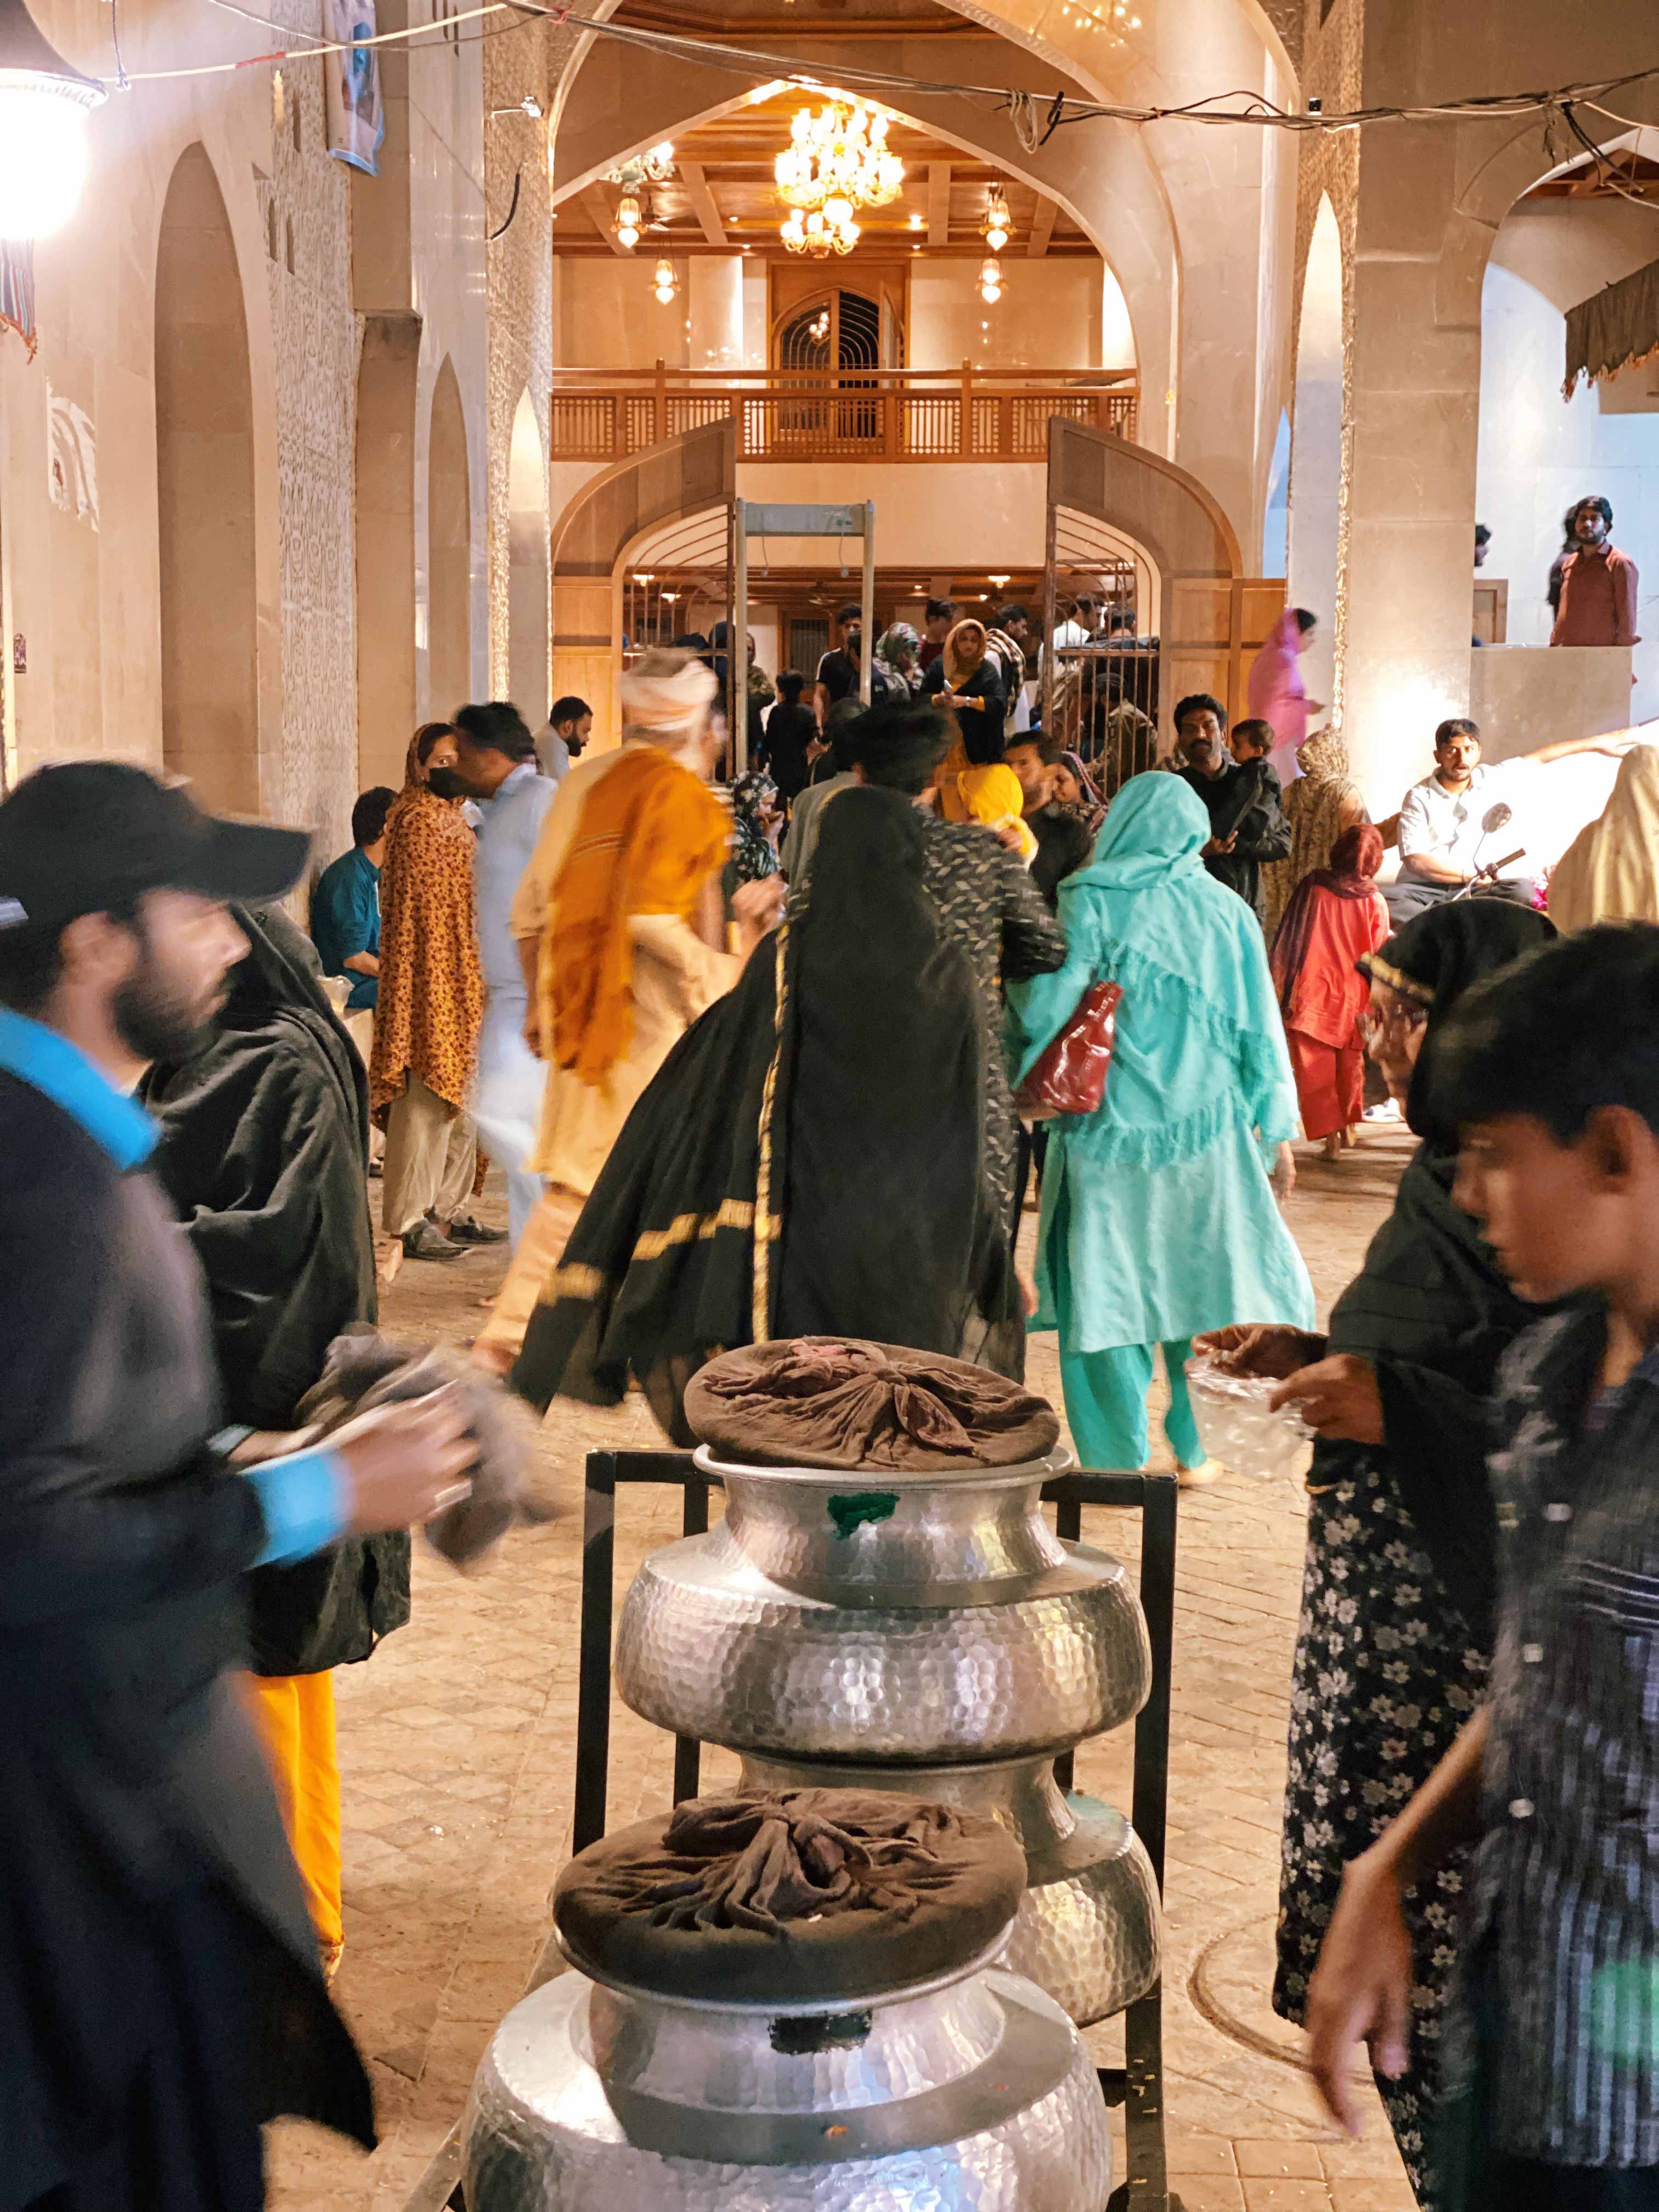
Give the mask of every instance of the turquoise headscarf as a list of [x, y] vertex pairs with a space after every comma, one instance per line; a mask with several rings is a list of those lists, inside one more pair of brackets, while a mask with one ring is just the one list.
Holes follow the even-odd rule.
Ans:
[[1146, 773], [1132, 777], [1121, 787], [1109, 808], [1090, 864], [1066, 881], [1091, 881], [1102, 888], [1136, 890], [1205, 874], [1199, 854], [1211, 835], [1208, 817], [1201, 802], [1182, 778], [1169, 774]]
[[[1296, 1125], [1287, 1052], [1261, 931], [1252, 909], [1237, 894], [1208, 876], [1200, 854], [1212, 831], [1200, 799], [1179, 776], [1154, 770], [1126, 781], [1110, 805], [1090, 863], [1060, 882], [1058, 913], [1068, 942], [1068, 963], [1060, 972], [1008, 987], [1012, 1036], [1019, 1079], [1071, 1016], [1088, 981], [1106, 976], [1119, 982], [1127, 995], [1122, 1021], [1200, 1019], [1234, 1058], [1259, 1073], [1262, 1089], [1291, 1093], [1288, 1125], [1280, 1130], [1273, 1112], [1274, 1136], [1291, 1133]], [[1171, 1121], [1198, 1111], [1206, 1102], [1197, 1097], [1165, 1100]]]

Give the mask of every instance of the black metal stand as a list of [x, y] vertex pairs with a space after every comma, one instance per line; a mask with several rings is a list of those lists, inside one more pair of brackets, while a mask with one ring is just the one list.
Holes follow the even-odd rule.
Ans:
[[[710, 1483], [686, 1451], [591, 1452], [586, 1464], [573, 1851], [580, 1851], [605, 1834], [608, 1794], [617, 1491], [628, 1485], [674, 1485], [684, 1492], [683, 1532], [687, 1537], [707, 1531]], [[1152, 1648], [1152, 1690], [1136, 1723], [1130, 1820], [1148, 1854], [1162, 1895], [1167, 1813], [1171, 1668], [1178, 1490], [1174, 1476], [1144, 1473], [1077, 1472], [1045, 1485], [1043, 1499], [1056, 1505], [1056, 1531], [1063, 1540], [1079, 1541], [1085, 1505], [1138, 1510], [1143, 1518], [1139, 1593]], [[1164, 2116], [1161, 1984], [1157, 1984], [1125, 2012], [1125, 2066], [1098, 2069], [1106, 2103], [1125, 2106], [1128, 2174], [1110, 2197], [1107, 2212], [1182, 2212], [1168, 2185]], [[445, 2146], [455, 2162], [443, 2173], [438, 2162], [406, 2212], [465, 2212], [459, 2179], [459, 2147]], [[696, 1739], [676, 1737], [673, 1788], [675, 1803], [698, 1793], [702, 1744]], [[551, 1938], [529, 1986], [534, 1989], [562, 1968]], [[1072, 1788], [1073, 1759], [1068, 1753], [1055, 1761], [1061, 1789]]]

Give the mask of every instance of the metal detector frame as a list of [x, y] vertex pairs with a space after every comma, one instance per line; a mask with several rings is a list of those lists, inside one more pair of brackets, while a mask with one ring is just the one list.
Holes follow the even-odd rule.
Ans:
[[739, 497], [732, 501], [731, 611], [727, 657], [727, 714], [735, 775], [748, 771], [747, 653], [750, 537], [861, 538], [862, 544], [860, 673], [860, 696], [865, 705], [871, 703], [874, 615], [873, 501], [848, 505], [798, 504], [750, 501]]

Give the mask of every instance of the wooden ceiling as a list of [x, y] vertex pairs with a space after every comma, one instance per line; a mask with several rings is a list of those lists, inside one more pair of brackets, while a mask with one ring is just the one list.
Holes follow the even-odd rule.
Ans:
[[[1555, 198], [1608, 200], [1621, 197], [1639, 199], [1651, 204], [1659, 203], [1659, 161], [1633, 147], [1613, 150], [1595, 162], [1587, 155], [1582, 162], [1537, 185], [1523, 197], [1531, 201]], [[1651, 139], [1652, 133], [1643, 133], [1643, 137]]]
[[[781, 254], [777, 229], [789, 210], [777, 198], [773, 164], [788, 142], [793, 114], [804, 105], [818, 107], [827, 97], [792, 88], [699, 125], [674, 143], [674, 175], [663, 185], [643, 188], [648, 227], [631, 258], [750, 251]], [[900, 198], [886, 208], [860, 210], [860, 244], [845, 266], [853, 266], [860, 254], [982, 257], [988, 250], [981, 229], [991, 185], [1001, 182], [1013, 222], [1003, 258], [1096, 257], [1094, 246], [1069, 216], [1036, 191], [950, 144], [910, 118], [890, 118], [888, 144], [903, 161], [907, 177]], [[610, 227], [621, 188], [604, 182], [591, 185], [557, 208], [554, 240], [559, 254], [583, 256], [620, 252]]]

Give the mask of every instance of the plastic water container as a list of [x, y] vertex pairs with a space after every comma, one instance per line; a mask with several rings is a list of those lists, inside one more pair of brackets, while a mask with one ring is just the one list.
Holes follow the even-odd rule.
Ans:
[[1184, 1363], [1192, 1406], [1206, 1454], [1239, 1473], [1264, 1480], [1299, 1472], [1302, 1448], [1312, 1434], [1293, 1406], [1272, 1412], [1268, 1401], [1280, 1378], [1240, 1376], [1229, 1372], [1212, 1357], [1195, 1357]]

